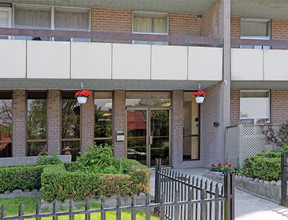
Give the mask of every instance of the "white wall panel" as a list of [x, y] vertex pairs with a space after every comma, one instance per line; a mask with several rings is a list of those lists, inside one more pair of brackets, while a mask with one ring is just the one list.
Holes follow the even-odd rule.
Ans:
[[26, 43], [25, 41], [9, 40], [0, 40], [0, 78], [26, 78]]
[[115, 79], [150, 79], [150, 45], [144, 45], [122, 44], [113, 44], [113, 61], [112, 78]]
[[111, 52], [111, 43], [98, 43], [76, 42], [71, 44], [71, 78], [100, 79], [111, 79], [111, 59], [112, 61]]
[[54, 78], [56, 79], [61, 78], [70, 78], [70, 42], [56, 42], [34, 41], [27, 41], [27, 78]]
[[187, 80], [187, 47], [179, 46], [167, 46], [155, 45], [153, 46], [152, 47], [152, 64], [151, 79], [156, 80]]
[[263, 50], [259, 49], [243, 49], [233, 48], [235, 49], [231, 49], [231, 80], [263, 80]]
[[288, 80], [288, 51], [286, 50], [264, 50], [264, 79], [267, 80]]
[[189, 47], [188, 68], [188, 80], [222, 80], [222, 72], [223, 74], [222, 65], [223, 49], [221, 48], [217, 48], [197, 47]]

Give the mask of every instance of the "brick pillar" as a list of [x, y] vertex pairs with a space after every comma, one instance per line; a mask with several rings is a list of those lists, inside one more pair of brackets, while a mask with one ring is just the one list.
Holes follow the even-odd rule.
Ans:
[[116, 139], [116, 135], [117, 131], [124, 131], [126, 134], [125, 125], [125, 119], [126, 121], [125, 114], [125, 91], [123, 90], [116, 90], [114, 91], [113, 104], [113, 139], [114, 153], [114, 157], [124, 157], [125, 155], [125, 141], [123, 142], [117, 142]]
[[183, 161], [183, 113], [184, 115], [183, 108], [183, 91], [181, 90], [174, 90], [172, 93], [172, 126], [171, 130], [172, 140], [172, 167], [174, 168], [180, 168]]
[[61, 154], [61, 124], [62, 111], [61, 102], [61, 95], [60, 90], [50, 90], [48, 91], [47, 104], [47, 138], [48, 152], [49, 154], [53, 153], [57, 152], [55, 153]]
[[81, 147], [82, 151], [86, 151], [90, 148], [87, 147], [90, 146], [94, 145], [94, 95], [93, 92], [91, 98], [88, 98], [88, 99], [86, 104], [81, 104]]
[[13, 138], [12, 136], [13, 142], [13, 157], [25, 156], [26, 154], [26, 145], [27, 125], [27, 108], [26, 95], [26, 91], [24, 90], [14, 90], [13, 93], [13, 131], [12, 129]]

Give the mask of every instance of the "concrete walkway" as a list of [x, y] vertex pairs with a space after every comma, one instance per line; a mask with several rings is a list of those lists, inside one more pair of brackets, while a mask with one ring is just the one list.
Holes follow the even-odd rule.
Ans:
[[[236, 220], [288, 220], [288, 208], [281, 206], [277, 204], [250, 194], [237, 189], [236, 188], [235, 211]], [[205, 172], [205, 170], [201, 168], [195, 168], [193, 169], [173, 169], [176, 171], [186, 174], [204, 178], [202, 176]], [[151, 184], [151, 188], [150, 193], [154, 195], [155, 173], [153, 169], [152, 175], [150, 180]]]

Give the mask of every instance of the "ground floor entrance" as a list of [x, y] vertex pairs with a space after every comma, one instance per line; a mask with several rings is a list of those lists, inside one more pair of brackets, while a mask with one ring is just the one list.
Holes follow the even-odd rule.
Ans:
[[141, 163], [150, 167], [155, 166], [155, 158], [162, 158], [162, 165], [170, 165], [171, 156], [171, 123], [170, 108], [152, 108], [146, 107], [144, 108], [127, 108], [126, 113], [127, 113], [126, 134], [127, 135], [126, 142], [126, 146], [127, 158], [131, 159], [135, 159]]

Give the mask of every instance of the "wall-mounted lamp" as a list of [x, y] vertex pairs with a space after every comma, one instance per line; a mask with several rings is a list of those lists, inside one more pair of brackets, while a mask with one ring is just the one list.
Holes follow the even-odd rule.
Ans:
[[218, 126], [219, 128], [220, 124], [219, 122], [215, 122], [214, 121], [213, 126], [217, 128]]

